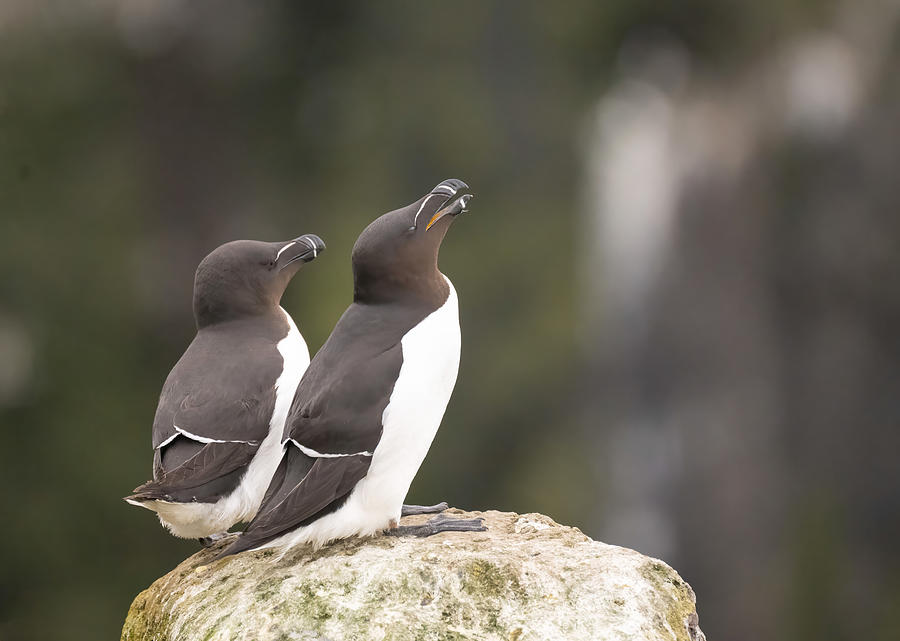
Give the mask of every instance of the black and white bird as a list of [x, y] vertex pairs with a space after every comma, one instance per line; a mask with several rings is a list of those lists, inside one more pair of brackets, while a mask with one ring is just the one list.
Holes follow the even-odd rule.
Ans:
[[125, 501], [155, 511], [163, 525], [176, 537], [201, 539], [208, 543], [236, 523], [251, 520], [256, 514], [272, 476], [282, 457], [282, 431], [296, 388], [310, 361], [308, 348], [291, 317], [280, 306], [281, 295], [302, 265], [315, 259], [326, 247], [318, 236], [307, 234], [286, 242], [235, 241], [220, 246], [202, 260], [195, 274], [193, 308], [198, 334], [170, 372], [163, 387], [152, 428], [153, 480], [138, 487]]
[[415, 203], [379, 217], [362, 232], [353, 249], [354, 298], [322, 348], [315, 356], [297, 390], [284, 430], [285, 451], [259, 512], [239, 538], [224, 550], [219, 557], [250, 549], [311, 544], [317, 547], [335, 539], [371, 535], [391, 527], [395, 533], [426, 534], [449, 530], [468, 531], [484, 529], [480, 519], [465, 520], [436, 517], [423, 528], [397, 528], [406, 495], [438, 429], [456, 381], [460, 356], [460, 331], [456, 290], [437, 267], [440, 244], [456, 216], [464, 211], [471, 196], [467, 184], [453, 178], [442, 182]]

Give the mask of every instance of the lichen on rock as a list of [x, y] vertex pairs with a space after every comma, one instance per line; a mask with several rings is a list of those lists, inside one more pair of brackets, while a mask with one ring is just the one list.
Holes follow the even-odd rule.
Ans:
[[[483, 641], [582, 640], [702, 641], [692, 589], [669, 565], [628, 549], [595, 542], [575, 528], [559, 525], [544, 515], [495, 512], [473, 513], [449, 510], [465, 518], [483, 517], [489, 531], [478, 533], [443, 533], [426, 539], [385, 537], [340, 541], [314, 552], [310, 547], [249, 552], [212, 562], [219, 547], [198, 552], [137, 596], [129, 610], [121, 641], [321, 641], [382, 640], [386, 641], [475, 640]], [[421, 523], [429, 517], [406, 518], [405, 523]]]

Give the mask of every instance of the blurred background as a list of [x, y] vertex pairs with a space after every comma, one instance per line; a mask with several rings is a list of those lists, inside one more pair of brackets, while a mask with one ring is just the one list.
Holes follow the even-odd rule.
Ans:
[[440, 265], [460, 291], [463, 352], [459, 381], [441, 430], [408, 498], [417, 503], [445, 500], [459, 507], [543, 512], [600, 540], [637, 549], [670, 562], [696, 590], [701, 624], [711, 641], [900, 639], [900, 136], [900, 2], [888, 0], [744, 0], [407, 3], [174, 0], [3, 0], [0, 4], [0, 488], [4, 531], [0, 555], [0, 640], [116, 639], [132, 597], [198, 547], [165, 535], [151, 513], [125, 505], [120, 498], [151, 475], [150, 425], [163, 380], [194, 334], [190, 292], [195, 265], [217, 245], [236, 238], [279, 240], [314, 231], [326, 240], [329, 250], [294, 281], [283, 302], [315, 351], [351, 298], [349, 252], [356, 235], [375, 216], [415, 200], [443, 178], [461, 177], [478, 195], [445, 242]]

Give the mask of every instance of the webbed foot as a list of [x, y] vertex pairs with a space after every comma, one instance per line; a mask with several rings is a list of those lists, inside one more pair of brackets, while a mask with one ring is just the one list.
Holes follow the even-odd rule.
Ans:
[[389, 536], [405, 536], [426, 537], [443, 532], [479, 532], [488, 530], [483, 524], [484, 518], [466, 519], [454, 519], [440, 514], [421, 525], [398, 526], [384, 532]]

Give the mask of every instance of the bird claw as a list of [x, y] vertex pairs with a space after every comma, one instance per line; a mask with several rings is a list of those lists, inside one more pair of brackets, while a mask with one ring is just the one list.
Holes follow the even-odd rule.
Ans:
[[228, 531], [222, 533], [214, 534], [207, 537], [204, 537], [197, 539], [204, 548], [209, 548], [213, 546], [220, 541], [229, 535]]
[[406, 516], [424, 514], [440, 513], [448, 509], [448, 503], [442, 502], [435, 505], [429, 506], [408, 505], [404, 504], [401, 510], [401, 516]]

